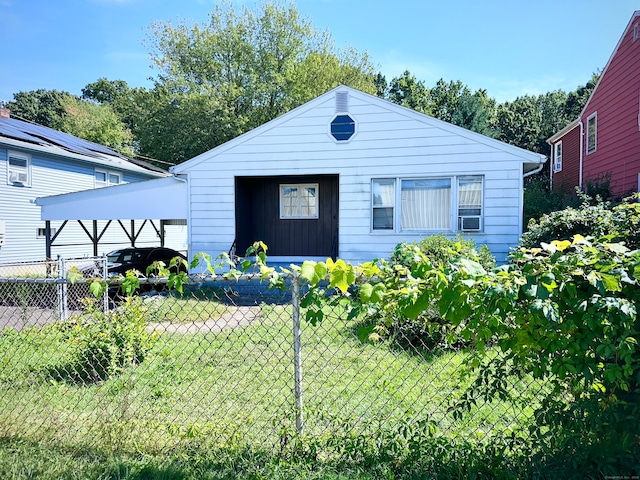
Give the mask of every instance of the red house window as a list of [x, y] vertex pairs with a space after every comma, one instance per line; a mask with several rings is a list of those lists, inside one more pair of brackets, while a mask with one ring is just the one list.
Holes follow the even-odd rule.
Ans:
[[596, 151], [597, 147], [597, 112], [595, 112], [587, 118], [587, 153], [592, 153]]

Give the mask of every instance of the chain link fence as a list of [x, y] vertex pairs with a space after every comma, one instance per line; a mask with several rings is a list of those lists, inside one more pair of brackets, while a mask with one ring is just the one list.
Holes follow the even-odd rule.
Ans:
[[339, 456], [346, 442], [362, 439], [408, 438], [407, 432], [469, 442], [486, 442], [509, 432], [524, 431], [531, 422], [541, 386], [522, 377], [507, 385], [508, 399], [484, 399], [461, 417], [451, 413], [471, 380], [459, 375], [466, 353], [428, 341], [428, 334], [400, 329], [393, 338], [373, 341], [371, 320], [364, 318], [348, 319], [346, 305], [325, 308], [323, 320], [315, 325], [306, 321], [298, 279], [289, 277], [287, 291], [273, 291], [250, 274], [233, 281], [215, 277], [192, 277], [182, 293], [167, 290], [164, 285], [142, 285], [140, 295], [123, 301], [112, 290], [97, 300], [89, 293], [89, 284], [82, 281], [72, 285], [64, 279], [69, 266], [101, 265], [98, 258], [27, 265], [2, 266], [0, 272], [0, 435], [72, 446], [121, 449], [149, 453], [169, 452], [205, 443], [212, 445], [251, 445], [278, 452], [302, 438], [323, 446], [317, 455]]

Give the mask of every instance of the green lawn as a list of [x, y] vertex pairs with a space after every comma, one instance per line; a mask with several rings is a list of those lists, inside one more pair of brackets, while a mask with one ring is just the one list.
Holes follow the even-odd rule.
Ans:
[[[43, 478], [74, 478], [66, 471], [73, 464], [85, 478], [274, 478], [368, 478], [418, 470], [428, 472], [483, 468], [481, 464], [490, 460], [483, 448], [507, 432], [519, 432], [531, 423], [536, 389], [516, 380], [511, 389], [520, 402], [494, 402], [480, 405], [457, 422], [448, 410], [464, 391], [465, 383], [459, 373], [464, 354], [453, 352], [425, 356], [358, 340], [353, 326], [337, 311], [316, 327], [303, 323], [302, 337], [304, 424], [303, 437], [295, 436], [295, 415], [291, 307], [263, 305], [250, 323], [218, 331], [195, 333], [169, 333], [160, 327], [158, 341], [142, 363], [104, 381], [88, 383], [58, 380], [51, 376], [51, 369], [69, 362], [70, 346], [66, 329], [54, 325], [17, 333], [5, 329], [0, 338], [0, 478], [31, 478], [28, 470], [42, 472]], [[219, 303], [170, 298], [152, 309], [154, 321], [182, 323], [220, 319], [230, 307]], [[498, 454], [498, 464], [512, 473], [515, 469]], [[35, 461], [33, 456], [50, 458], [51, 462]], [[446, 460], [448, 468], [436, 466]]]

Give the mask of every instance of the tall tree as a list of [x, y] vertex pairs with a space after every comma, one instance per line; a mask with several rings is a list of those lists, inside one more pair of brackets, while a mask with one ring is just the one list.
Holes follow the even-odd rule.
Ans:
[[75, 97], [67, 92], [55, 90], [38, 89], [38, 90], [25, 92], [21, 91], [13, 95], [14, 99], [6, 104], [13, 116], [48, 127], [50, 127], [61, 119], [65, 114], [65, 109], [64, 104], [67, 99]]
[[[141, 145], [167, 144], [161, 159], [183, 161], [278, 116], [340, 84], [344, 84], [375, 94], [375, 72], [367, 56], [356, 51], [336, 49], [328, 33], [318, 32], [294, 7], [267, 2], [253, 10], [244, 7], [237, 12], [232, 3], [226, 2], [215, 7], [206, 24], [174, 24], [170, 22], [154, 23], [149, 41], [152, 48], [152, 59], [158, 69], [153, 96], [147, 99], [155, 107], [150, 110], [164, 114], [160, 117], [147, 117], [147, 126], [141, 128], [149, 138], [139, 139]], [[170, 125], [160, 125], [181, 112], [190, 114], [189, 120], [180, 116], [191, 128], [191, 134], [185, 137], [172, 139], [158, 137], [164, 135], [183, 134]], [[150, 153], [141, 147], [144, 154]]]
[[498, 133], [496, 129], [496, 105], [494, 100], [489, 98], [485, 90], [480, 90], [473, 94], [465, 94], [458, 99], [458, 105], [452, 116], [451, 122], [456, 125], [460, 126], [481, 134], [492, 137], [497, 137]]
[[471, 90], [459, 80], [446, 82], [441, 78], [436, 84], [436, 86], [429, 91], [429, 101], [431, 114], [437, 118], [447, 122], [452, 122], [454, 113], [458, 110], [459, 102], [462, 97], [471, 95]]
[[53, 123], [52, 127], [79, 137], [114, 149], [126, 155], [133, 155], [133, 136], [131, 132], [123, 123], [115, 112], [107, 105], [100, 105], [69, 96], [62, 101], [65, 114]]
[[423, 81], [419, 80], [406, 69], [401, 76], [393, 78], [390, 84], [388, 96], [389, 100], [395, 103], [415, 110], [427, 114], [431, 113], [429, 90], [425, 85]]
[[573, 120], [574, 119], [578, 118], [601, 76], [601, 72], [595, 72], [585, 85], [580, 86], [574, 91], [569, 93], [568, 96], [565, 107], [566, 115]]

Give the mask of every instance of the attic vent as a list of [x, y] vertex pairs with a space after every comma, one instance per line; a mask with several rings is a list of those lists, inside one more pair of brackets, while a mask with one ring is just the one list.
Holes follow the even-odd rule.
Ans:
[[336, 113], [345, 113], [349, 111], [349, 96], [348, 92], [336, 92], [335, 100], [336, 104]]

